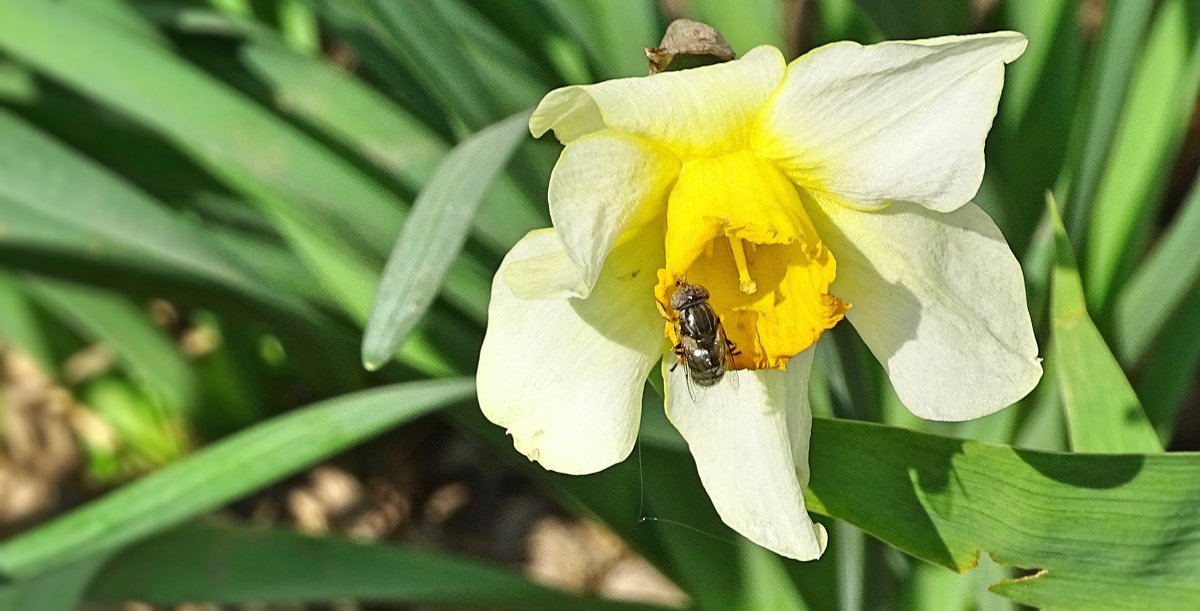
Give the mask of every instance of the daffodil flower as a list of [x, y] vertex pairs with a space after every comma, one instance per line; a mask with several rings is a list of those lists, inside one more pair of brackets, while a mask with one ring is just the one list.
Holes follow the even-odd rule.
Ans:
[[[552, 130], [565, 147], [553, 171], [548, 196], [553, 227], [531, 232], [510, 250], [495, 278], [477, 379], [479, 403], [489, 420], [507, 429], [519, 451], [553, 471], [577, 475], [597, 472], [627, 458], [635, 444], [646, 377], [662, 362], [667, 415], [689, 445], [704, 485], [722, 519], [743, 536], [786, 557], [814, 560], [826, 547], [827, 533], [806, 514], [803, 500], [811, 419], [806, 393], [814, 341], [845, 317], [884, 367], [901, 401], [919, 417], [961, 421], [991, 414], [1025, 396], [1042, 376], [1019, 265], [993, 221], [971, 201], [984, 172], [984, 144], [1001, 93], [1004, 65], [1022, 54], [1027, 40], [1014, 32], [861, 45], [848, 42], [829, 44], [786, 64], [780, 50], [764, 45], [729, 63], [553, 90], [543, 99], [529, 121], [535, 137]], [[737, 385], [722, 381], [693, 400], [671, 348], [677, 339], [658, 309], [681, 279], [706, 287], [728, 336], [737, 346]]]

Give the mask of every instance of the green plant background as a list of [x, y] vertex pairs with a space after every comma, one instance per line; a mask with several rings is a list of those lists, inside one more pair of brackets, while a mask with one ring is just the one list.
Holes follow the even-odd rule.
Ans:
[[[605, 524], [705, 609], [835, 609], [1190, 608], [1200, 601], [1200, 466], [1197, 373], [1200, 366], [1200, 198], [1196, 106], [1200, 75], [1200, 5], [1192, 0], [808, 0], [436, 0], [0, 0], [0, 338], [61, 379], [66, 358], [84, 346], [107, 345], [114, 366], [71, 390], [126, 442], [120, 448], [87, 447], [90, 476], [113, 490], [0, 543], [0, 609], [75, 609], [81, 602], [226, 603], [359, 600], [489, 608], [650, 608], [553, 590], [488, 562], [406, 544], [359, 543], [206, 521], [209, 513], [404, 423], [435, 417], [488, 447], [573, 513]], [[662, 417], [661, 398], [649, 391], [637, 457], [595, 476], [571, 478], [541, 471], [516, 455], [507, 438], [478, 415], [471, 377], [484, 329], [491, 276], [503, 253], [529, 229], [549, 224], [544, 192], [558, 146], [528, 138], [524, 114], [554, 86], [646, 73], [642, 46], [653, 46], [676, 15], [714, 24], [740, 53], [758, 44], [777, 44], [792, 57], [825, 41], [864, 41], [1014, 29], [1029, 36], [1026, 55], [1009, 67], [978, 202], [993, 216], [1021, 260], [1047, 375], [1029, 398], [988, 418], [961, 424], [921, 422], [904, 409], [853, 330], [843, 324], [819, 344], [811, 394], [815, 411], [809, 507], [831, 531], [831, 548], [818, 563], [789, 562], [743, 541], [715, 518], [682, 442]], [[146, 312], [150, 299], [168, 300], [220, 341], [202, 358], [190, 357]]]

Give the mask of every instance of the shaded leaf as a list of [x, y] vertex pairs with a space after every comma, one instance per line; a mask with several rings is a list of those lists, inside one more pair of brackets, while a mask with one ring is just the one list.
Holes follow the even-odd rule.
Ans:
[[316, 538], [283, 531], [257, 531], [235, 526], [193, 525], [153, 538], [119, 554], [99, 573], [87, 595], [88, 600], [116, 603], [134, 599], [159, 605], [194, 603], [338, 602], [348, 599], [429, 604], [441, 606], [528, 609], [660, 609], [654, 606], [620, 603], [576, 596], [535, 584], [522, 574], [415, 546], [359, 543], [337, 538]]
[[392, 427], [473, 395], [475, 382], [469, 379], [450, 379], [397, 385], [339, 397], [269, 420], [219, 441], [181, 460], [33, 530], [0, 543], [0, 578], [24, 579], [91, 556], [114, 550], [203, 514], [357, 444]]

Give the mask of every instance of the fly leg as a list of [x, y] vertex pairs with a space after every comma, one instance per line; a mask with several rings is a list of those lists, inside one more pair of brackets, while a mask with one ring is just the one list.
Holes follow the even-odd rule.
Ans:
[[680, 358], [669, 368], [669, 372], [673, 372], [676, 368], [682, 361], [684, 353], [683, 348], [681, 343], [677, 343], [673, 348], [673, 353]]

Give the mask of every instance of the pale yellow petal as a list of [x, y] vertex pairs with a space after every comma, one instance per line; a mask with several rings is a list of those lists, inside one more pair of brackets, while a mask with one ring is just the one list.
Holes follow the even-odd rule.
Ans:
[[531, 132], [537, 137], [552, 129], [561, 142], [570, 143], [587, 134], [605, 128], [645, 138], [663, 144], [681, 157], [724, 153], [746, 146], [754, 118], [781, 80], [785, 66], [782, 54], [774, 47], [762, 46], [752, 50], [741, 59], [692, 69], [668, 72], [650, 76], [612, 80], [590, 85], [565, 87], [552, 91], [542, 100], [530, 119]]
[[[673, 155], [646, 139], [602, 129], [574, 141], [565, 147], [552, 173], [548, 194], [550, 214], [565, 248], [565, 252], [579, 270], [580, 286], [590, 290], [609, 253], [623, 236], [650, 223], [661, 222], [666, 210], [667, 195], [679, 172], [679, 160]], [[574, 296], [586, 298], [588, 291], [584, 290]]]
[[813, 222], [838, 262], [838, 275], [830, 290], [855, 304], [845, 315], [886, 370], [899, 398], [912, 412], [926, 419], [957, 421], [982, 417], [1014, 403], [1032, 390], [1042, 373], [1026, 299], [1020, 266], [998, 229], [982, 209], [971, 203], [951, 213], [938, 213], [914, 204], [897, 203], [877, 212], [858, 211], [834, 202], [820, 200], [810, 207]]
[[819, 558], [827, 546], [827, 533], [821, 525], [813, 523], [805, 509], [803, 491], [809, 479], [808, 456], [811, 416], [807, 396], [807, 383], [812, 361], [812, 349], [793, 358], [787, 370], [739, 371], [736, 386], [727, 379], [701, 392], [694, 401], [687, 389], [684, 367], [669, 371], [670, 358], [663, 365], [668, 417], [687, 442], [696, 463], [701, 480], [723, 522], [748, 539], [783, 556], [805, 561]]
[[645, 379], [665, 346], [652, 294], [656, 268], [661, 264], [660, 238], [634, 240], [614, 251], [588, 299], [521, 299], [513, 295], [505, 279], [512, 262], [561, 253], [561, 242], [553, 230], [538, 230], [527, 235], [510, 251], [493, 283], [488, 325], [477, 371], [478, 400], [487, 419], [507, 429], [517, 450], [550, 470], [571, 474], [594, 473], [623, 460], [630, 452], [636, 439]]
[[850, 206], [875, 209], [892, 200], [913, 202], [941, 211], [951, 211], [975, 197], [984, 171], [984, 142], [995, 114], [1003, 82], [1004, 65], [1019, 57], [1027, 44], [1024, 36], [1013, 31], [968, 36], [950, 36], [925, 40], [886, 42], [868, 46], [846, 41], [823, 46], [793, 61], [778, 92], [760, 118], [753, 145], [758, 154], [774, 159], [802, 187], [835, 195]]

